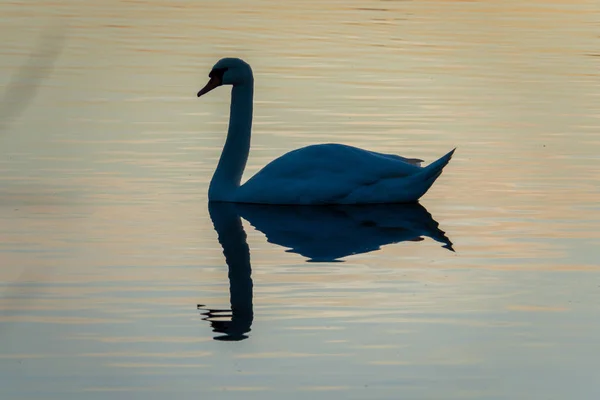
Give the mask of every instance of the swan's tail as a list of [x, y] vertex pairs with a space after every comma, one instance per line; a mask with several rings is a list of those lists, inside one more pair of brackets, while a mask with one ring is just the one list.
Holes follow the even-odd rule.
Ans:
[[456, 148], [451, 151], [434, 162], [427, 166], [423, 168], [424, 169], [411, 177], [415, 182], [413, 187], [418, 188], [416, 195], [417, 199], [424, 195], [442, 173], [444, 167], [448, 164], [452, 157], [456, 149]]
[[418, 175], [421, 175], [424, 181], [429, 180], [434, 177], [437, 178], [441, 173], [444, 167], [448, 164], [452, 157], [456, 149], [456, 148], [429, 165], [423, 168], [423, 171], [419, 172]]

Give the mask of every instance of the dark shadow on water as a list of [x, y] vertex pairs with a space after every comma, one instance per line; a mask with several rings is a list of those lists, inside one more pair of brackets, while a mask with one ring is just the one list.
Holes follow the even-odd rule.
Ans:
[[426, 209], [419, 204], [346, 205], [334, 206], [269, 206], [268, 205], [235, 205], [239, 215], [249, 221], [251, 225], [265, 234], [269, 242], [288, 248], [288, 252], [297, 253], [307, 258], [309, 262], [339, 262], [341, 258], [352, 255], [366, 253], [378, 250], [385, 245], [407, 241], [422, 241], [424, 236], [439, 242], [452, 251], [452, 244]]
[[[4, 157], [2, 150], [7, 149], [4, 140], [4, 133], [8, 132], [13, 122], [19, 118], [34, 101], [38, 92], [52, 71], [55, 63], [65, 46], [67, 27], [59, 22], [56, 25], [49, 27], [42, 31], [36, 47], [30, 53], [27, 61], [9, 79], [6, 85], [0, 91], [0, 157]], [[37, 286], [23, 283], [33, 280], [32, 276], [45, 276], [39, 271], [32, 273], [32, 267], [28, 267], [12, 282], [6, 285], [5, 289], [0, 291], [0, 300], [6, 305], [0, 311], [0, 320], [18, 304], [22, 306], [27, 302], [32, 301], [31, 294]], [[39, 195], [37, 187], [33, 187], [30, 194], [17, 194], [5, 193], [4, 188], [0, 193], [0, 206], [19, 206], [24, 203], [47, 204], [46, 199]], [[0, 332], [8, 325], [4, 324], [0, 328]]]
[[62, 24], [56, 24], [55, 26], [49, 27], [43, 31], [36, 47], [30, 54], [27, 62], [20, 67], [16, 74], [13, 75], [4, 89], [0, 101], [0, 133], [8, 129], [11, 123], [21, 115], [24, 111], [34, 100], [38, 91], [53, 70], [56, 61], [65, 46], [67, 27]]
[[452, 243], [426, 209], [421, 204], [353, 206], [284, 206], [246, 205], [227, 203], [209, 203], [209, 213], [224, 253], [229, 272], [231, 309], [212, 309], [200, 304], [197, 309], [202, 310], [203, 320], [209, 321], [214, 332], [220, 334], [213, 339], [224, 341], [239, 341], [248, 338], [254, 316], [253, 309], [253, 282], [251, 276], [250, 251], [240, 216], [247, 220], [258, 230], [265, 234], [269, 242], [288, 248], [288, 252], [297, 253], [307, 258], [309, 262], [340, 262], [342, 257], [379, 250], [384, 245], [409, 241], [421, 241], [428, 236], [453, 252]]

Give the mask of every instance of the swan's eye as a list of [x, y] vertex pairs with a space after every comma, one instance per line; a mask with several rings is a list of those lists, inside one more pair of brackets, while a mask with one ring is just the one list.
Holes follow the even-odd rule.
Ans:
[[227, 68], [215, 68], [217, 69], [213, 69], [209, 74], [209, 78], [213, 78], [216, 77], [220, 79], [222, 82], [222, 80], [224, 73], [229, 69]]

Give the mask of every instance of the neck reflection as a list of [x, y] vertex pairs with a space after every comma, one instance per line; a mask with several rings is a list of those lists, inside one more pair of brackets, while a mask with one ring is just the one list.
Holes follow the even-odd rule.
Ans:
[[240, 218], [236, 212], [233, 203], [209, 203], [209, 213], [215, 229], [217, 231], [219, 243], [221, 244], [228, 268], [228, 276], [230, 284], [230, 299], [231, 309], [210, 309], [198, 304], [198, 308], [203, 310], [204, 320], [209, 321], [214, 332], [222, 334], [213, 338], [217, 340], [226, 341], [239, 341], [247, 338], [246, 333], [250, 332], [253, 319], [253, 284], [251, 276], [250, 251], [246, 241], [246, 236]]

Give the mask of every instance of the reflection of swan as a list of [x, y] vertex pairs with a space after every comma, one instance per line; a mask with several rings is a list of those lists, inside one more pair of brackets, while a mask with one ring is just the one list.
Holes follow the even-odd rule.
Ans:
[[426, 210], [420, 204], [343, 206], [284, 206], [237, 204], [218, 202], [209, 202], [209, 212], [225, 256], [229, 271], [231, 309], [209, 309], [202, 305], [197, 307], [204, 311], [204, 319], [210, 322], [214, 332], [223, 333], [214, 340], [237, 341], [247, 339], [253, 320], [253, 283], [251, 277], [250, 253], [240, 216], [241, 215], [259, 230], [265, 233], [269, 242], [291, 248], [291, 252], [299, 253], [313, 261], [334, 261], [345, 256], [378, 250], [382, 245], [404, 241], [422, 241], [421, 236], [428, 236], [439, 242], [444, 243], [444, 247], [452, 250], [452, 244]]
[[334, 261], [345, 256], [375, 251], [384, 245], [406, 241], [415, 241], [422, 240], [421, 236], [427, 236], [443, 244], [445, 248], [452, 250], [452, 243], [424, 207], [419, 204], [342, 205], [332, 206], [279, 206], [236, 204], [235, 208], [241, 216], [266, 235], [269, 242], [290, 248], [289, 252], [295, 252], [317, 262]]
[[253, 319], [253, 305], [252, 301], [253, 291], [253, 283], [251, 277], [251, 269], [249, 248], [246, 242], [246, 236], [239, 217], [236, 212], [233, 204], [223, 203], [209, 203], [209, 211], [229, 268], [230, 294], [231, 310], [206, 309], [203, 305], [198, 305], [199, 309], [205, 310], [205, 320], [210, 321], [214, 332], [222, 333], [225, 335], [215, 337], [215, 340], [238, 341], [247, 338], [246, 333], [250, 331]]
[[222, 84], [233, 85], [228, 134], [219, 162], [209, 187], [209, 201], [269, 204], [347, 204], [415, 202], [427, 192], [452, 157], [453, 150], [423, 169], [420, 165], [422, 160], [405, 158], [400, 156], [378, 153], [340, 144], [327, 144], [313, 145], [292, 151], [271, 162], [240, 187], [242, 175], [249, 155], [253, 108], [253, 75], [250, 66], [242, 60], [234, 58], [225, 58], [216, 63], [209, 75], [210, 79], [206, 86], [198, 92], [198, 98]]

